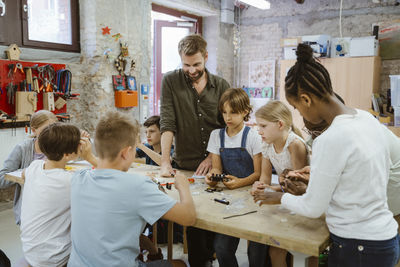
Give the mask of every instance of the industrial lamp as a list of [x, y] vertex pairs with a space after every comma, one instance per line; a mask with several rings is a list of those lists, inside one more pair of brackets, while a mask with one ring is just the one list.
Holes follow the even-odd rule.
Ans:
[[265, 10], [266, 9], [270, 9], [270, 2], [265, 0], [241, 0], [239, 1], [249, 5], [253, 6], [257, 8]]

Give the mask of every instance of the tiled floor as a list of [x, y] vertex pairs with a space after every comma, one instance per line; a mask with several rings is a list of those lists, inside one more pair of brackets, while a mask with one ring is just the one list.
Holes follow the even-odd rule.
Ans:
[[[19, 235], [20, 234], [19, 227], [15, 225], [14, 217], [12, 209], [7, 209], [0, 212], [0, 249], [4, 251], [11, 261], [13, 266], [22, 256], [22, 247]], [[247, 254], [247, 240], [241, 240], [236, 254], [238, 261], [240, 267], [248, 267]], [[183, 259], [187, 264], [187, 254], [183, 254], [183, 249], [182, 244], [175, 244], [173, 251], [173, 259]], [[161, 247], [163, 252], [164, 258], [168, 257], [167, 256], [167, 245]], [[214, 260], [213, 266], [215, 267], [219, 266], [218, 262]]]

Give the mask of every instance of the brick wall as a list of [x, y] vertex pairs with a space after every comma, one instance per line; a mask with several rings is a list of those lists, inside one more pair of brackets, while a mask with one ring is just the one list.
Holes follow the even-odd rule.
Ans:
[[[248, 85], [248, 63], [253, 60], [276, 59], [276, 65], [275, 78], [276, 91], [279, 91], [279, 79], [280, 67], [279, 60], [283, 58], [283, 52], [280, 46], [280, 38], [295, 36], [321, 34], [327, 34], [335, 37], [339, 37], [339, 13], [340, 1], [324, 0], [320, 1], [312, 0], [306, 0], [304, 4], [298, 4], [292, 0], [282, 0], [280, 1], [271, 1], [271, 9], [263, 11], [252, 7], [242, 11], [241, 18], [241, 28], [242, 44], [241, 49], [240, 80], [242, 85]], [[342, 31], [343, 37], [357, 37], [371, 35], [372, 29], [372, 24], [392, 21], [396, 19], [400, 19], [400, 6], [394, 6], [395, 0], [389, 0], [381, 4], [375, 4], [371, 1], [359, 0], [343, 1], [342, 24]], [[381, 89], [385, 90], [390, 87], [388, 74], [400, 74], [400, 60], [382, 60], [381, 79]]]

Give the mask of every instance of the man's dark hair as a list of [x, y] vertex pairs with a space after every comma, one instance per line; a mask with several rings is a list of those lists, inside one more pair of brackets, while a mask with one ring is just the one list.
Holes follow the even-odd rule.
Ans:
[[156, 115], [149, 117], [143, 124], [145, 127], [149, 127], [153, 125], [156, 125], [160, 130], [160, 116]]
[[64, 154], [78, 153], [78, 148], [80, 141], [80, 130], [75, 126], [70, 124], [62, 123], [58, 122], [50, 125], [45, 128], [40, 134], [38, 139], [41, 152], [50, 160], [55, 161], [59, 161], [63, 158]]

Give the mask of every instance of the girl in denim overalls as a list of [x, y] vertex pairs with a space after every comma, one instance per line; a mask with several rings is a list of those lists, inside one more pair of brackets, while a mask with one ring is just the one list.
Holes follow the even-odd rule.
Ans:
[[[287, 106], [280, 101], [269, 101], [268, 103], [257, 110], [255, 114], [259, 133], [262, 137], [263, 147], [262, 171], [260, 177], [260, 181], [255, 182], [252, 189], [252, 195], [257, 191], [263, 191], [267, 187], [271, 188], [277, 191], [283, 190], [279, 185], [275, 186], [271, 186], [272, 166], [276, 171], [279, 177], [284, 169], [301, 169], [308, 164], [308, 148], [301, 136], [300, 132], [292, 123], [292, 116], [290, 111]], [[286, 266], [286, 259], [287, 251], [283, 249], [275, 247], [270, 247], [269, 252], [271, 258], [272, 266]]]
[[[245, 91], [239, 88], [231, 88], [224, 92], [220, 99], [219, 108], [222, 114], [227, 127], [222, 129], [216, 129], [211, 134], [207, 149], [212, 155], [212, 169], [207, 175], [205, 181], [211, 186], [215, 186], [217, 182], [212, 182], [210, 178], [212, 174], [219, 174], [224, 173], [229, 180], [223, 181], [224, 185], [230, 189], [234, 189], [252, 184], [259, 179], [261, 168], [261, 139], [257, 132], [244, 125], [244, 121], [247, 121], [252, 110], [249, 99]], [[235, 255], [240, 238], [238, 238], [216, 233], [214, 243], [215, 250], [220, 267], [234, 267], [238, 265]], [[267, 255], [267, 246], [259, 243], [250, 242], [248, 248], [248, 255], [250, 267], [264, 266]]]

